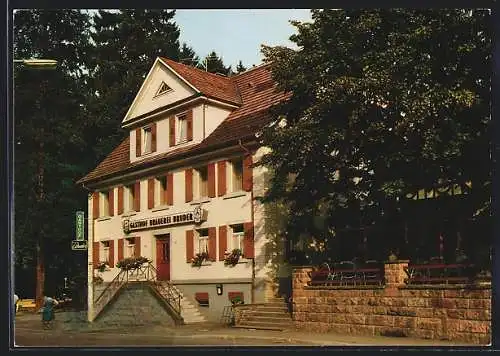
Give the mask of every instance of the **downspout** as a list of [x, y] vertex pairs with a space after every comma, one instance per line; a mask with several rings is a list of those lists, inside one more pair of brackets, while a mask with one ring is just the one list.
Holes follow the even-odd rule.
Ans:
[[[251, 300], [251, 304], [255, 303], [255, 255], [254, 253], [254, 258], [252, 258], [252, 279]], [[252, 188], [250, 194], [251, 192], [251, 220], [254, 226], [254, 243], [255, 241], [255, 230], [254, 209], [254, 195], [253, 174], [253, 168], [252, 171]], [[251, 151], [242, 144], [241, 139], [238, 140], [238, 145], [249, 155], [251, 155]]]
[[205, 123], [206, 125], [205, 118], [205, 114], [206, 104], [204, 103], [202, 104], [203, 110], [203, 141], [205, 138], [206, 132]]
[[[92, 322], [94, 318], [94, 307], [93, 303], [94, 299], [94, 293], [93, 274], [94, 274], [92, 261], [93, 257], [94, 228], [95, 220], [88, 217], [88, 226], [91, 224], [91, 230], [87, 227], [88, 233], [88, 237], [91, 233], [92, 242], [91, 240], [91, 245], [87, 250], [87, 312], [87, 318], [88, 322]], [[92, 190], [88, 188], [85, 184], [82, 184], [82, 187], [90, 193]], [[89, 242], [89, 238], [87, 238], [88, 243]], [[88, 208], [88, 202], [87, 204], [87, 210]]]

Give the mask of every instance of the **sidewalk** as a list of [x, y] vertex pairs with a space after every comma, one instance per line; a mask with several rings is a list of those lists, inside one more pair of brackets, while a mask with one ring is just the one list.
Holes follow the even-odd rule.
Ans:
[[[214, 338], [231, 341], [241, 339], [255, 340], [255, 345], [259, 345], [259, 340], [263, 343], [270, 342], [281, 345], [308, 346], [326, 346], [349, 347], [372, 346], [401, 346], [406, 348], [429, 347], [478, 347], [482, 345], [467, 344], [448, 341], [419, 339], [406, 337], [364, 336], [343, 335], [332, 333], [323, 334], [297, 330], [293, 331], [279, 331], [235, 328], [215, 323], [201, 323], [184, 325], [175, 327], [156, 325], [125, 327], [88, 323], [79, 315], [75, 319], [75, 314], [57, 313], [56, 318], [58, 325], [52, 332], [70, 335], [77, 333], [93, 334], [97, 332], [111, 335], [122, 334], [132, 334], [137, 337], [142, 335], [160, 337], [168, 331], [169, 336], [184, 339], [200, 340]], [[16, 316], [16, 328], [25, 330], [41, 331], [40, 314], [24, 313]]]

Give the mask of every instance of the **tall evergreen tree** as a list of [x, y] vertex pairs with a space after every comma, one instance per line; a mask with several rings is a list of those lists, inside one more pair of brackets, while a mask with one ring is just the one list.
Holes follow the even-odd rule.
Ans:
[[175, 11], [160, 9], [135, 9], [113, 12], [102, 10], [98, 11], [93, 18], [95, 30], [91, 37], [96, 45], [93, 59], [92, 86], [95, 91], [90, 101], [89, 114], [93, 119], [95, 126], [90, 130], [86, 132], [87, 139], [94, 143], [97, 157], [101, 159], [110, 152], [123, 138], [125, 134], [120, 128], [121, 122], [155, 59], [160, 55], [178, 61], [180, 52], [179, 43], [179, 30], [174, 21]]
[[[88, 198], [74, 183], [85, 171], [78, 159], [85, 153], [86, 145], [81, 135], [85, 122], [82, 109], [86, 94], [86, 60], [90, 47], [90, 22], [87, 14], [76, 10], [21, 10], [14, 13], [14, 59], [39, 58], [55, 59], [59, 63], [55, 70], [35, 70], [16, 64], [14, 71], [14, 126], [15, 132], [14, 171], [15, 209], [14, 227], [15, 263], [17, 275], [16, 284], [24, 295], [31, 295], [34, 290], [35, 275], [22, 275], [22, 271], [37, 266], [36, 296], [38, 304], [46, 286], [54, 294], [56, 285], [61, 283], [64, 275], [80, 268], [86, 269], [85, 254], [76, 256], [69, 246], [74, 234], [74, 210], [85, 210]], [[45, 283], [45, 265], [52, 272]]]
[[180, 49], [179, 60], [182, 63], [189, 65], [195, 66], [199, 63], [200, 59], [198, 55], [197, 56], [193, 48], [189, 46], [185, 43], [182, 43], [182, 45]]
[[231, 66], [226, 67], [223, 62], [222, 58], [218, 56], [216, 52], [214, 51], [213, 51], [207, 55], [204, 60], [204, 64], [206, 71], [213, 73], [218, 73], [229, 76], [232, 73]]
[[245, 72], [247, 69], [243, 64], [241, 60], [238, 63], [238, 64], [236, 68], [236, 72], [239, 73]]

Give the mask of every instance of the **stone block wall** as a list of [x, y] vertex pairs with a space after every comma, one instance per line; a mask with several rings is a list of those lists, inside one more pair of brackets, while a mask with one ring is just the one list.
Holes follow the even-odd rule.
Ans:
[[489, 344], [491, 337], [491, 286], [421, 286], [407, 287], [404, 283], [405, 273], [403, 269], [407, 265], [407, 261], [398, 263], [389, 263], [385, 265], [386, 284], [382, 287], [347, 286], [341, 287], [307, 287], [307, 283], [310, 279], [307, 273], [313, 269], [309, 267], [295, 268], [293, 275], [293, 294], [295, 326], [300, 329], [312, 330], [318, 332], [326, 332], [330, 331], [355, 335], [407, 336], [430, 339], [436, 339], [478, 344]]

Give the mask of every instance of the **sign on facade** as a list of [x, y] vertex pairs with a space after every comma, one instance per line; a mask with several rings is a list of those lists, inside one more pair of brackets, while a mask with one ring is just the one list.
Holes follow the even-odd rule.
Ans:
[[206, 220], [207, 211], [198, 206], [192, 211], [179, 213], [157, 217], [145, 219], [133, 220], [125, 219], [123, 222], [123, 231], [127, 234], [133, 231], [145, 229], [157, 228], [176, 225], [183, 224], [193, 223], [198, 224]]
[[80, 241], [84, 240], [84, 220], [85, 220], [83, 211], [76, 211], [76, 240]]
[[87, 240], [72, 240], [71, 245], [71, 249], [74, 250], [87, 250], [88, 247]]

